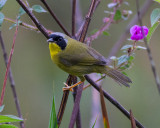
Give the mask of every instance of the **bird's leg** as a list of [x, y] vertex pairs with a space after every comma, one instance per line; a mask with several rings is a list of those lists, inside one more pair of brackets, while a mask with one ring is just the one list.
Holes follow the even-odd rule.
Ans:
[[71, 86], [69, 86], [65, 83], [63, 83], [67, 86], [65, 87], [63, 87], [63, 91], [70, 90], [68, 91], [73, 91], [73, 89], [71, 89], [82, 83], [84, 82], [80, 81], [79, 82]]

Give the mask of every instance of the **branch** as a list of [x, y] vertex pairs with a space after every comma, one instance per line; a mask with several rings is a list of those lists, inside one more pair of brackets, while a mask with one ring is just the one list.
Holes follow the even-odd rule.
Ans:
[[103, 32], [104, 31], [110, 27], [112, 22], [113, 22], [114, 18], [117, 8], [117, 7], [118, 6], [114, 7], [113, 15], [112, 13], [109, 19], [111, 19], [106, 23], [94, 34], [90, 37], [89, 36], [86, 40], [87, 43], [89, 43], [98, 38], [98, 36], [100, 36]]
[[[130, 113], [117, 101], [115, 100], [117, 99], [115, 99], [109, 94], [105, 91], [103, 90], [104, 97], [106, 98], [116, 107], [129, 119], [130, 119]], [[100, 91], [100, 87], [87, 75], [85, 75], [86, 80], [98, 91]], [[144, 128], [144, 126], [139, 122], [137, 122], [139, 121], [135, 119], [137, 127], [140, 128]]]
[[72, 0], [72, 34], [73, 38], [75, 35], [75, 24], [76, 26], [75, 22], [76, 14], [75, 16], [76, 12], [76, 0]]
[[[134, 17], [126, 28], [125, 32], [121, 35], [119, 39], [115, 44], [111, 50], [110, 55], [109, 53], [109, 57], [114, 56], [116, 55], [119, 50], [126, 39], [129, 32], [130, 28], [138, 22], [138, 18], [136, 14]], [[148, 9], [152, 4], [151, 5], [152, 1], [153, 0], [147, 0], [144, 4], [140, 11], [140, 17], [143, 17], [147, 11], [145, 10], [149, 10]]]
[[[160, 82], [159, 77], [156, 70], [155, 63], [152, 56], [151, 49], [150, 49], [148, 44], [147, 41], [146, 37], [144, 36], [144, 33], [143, 28], [142, 31], [144, 38], [145, 37], [144, 39], [145, 46], [146, 46], [149, 59], [151, 66], [152, 71], [156, 82], [157, 88], [159, 92], [160, 95]], [[137, 11], [138, 19], [141, 27], [142, 25], [143, 27], [142, 21], [140, 15], [139, 8], [139, 4], [138, 0], [136, 0]]]
[[24, 3], [22, 0], [16, 0], [19, 4], [25, 11], [31, 19], [35, 24], [37, 27], [43, 34], [46, 38], [49, 38], [49, 35], [47, 29], [42, 25], [40, 23], [33, 14]]
[[84, 24], [80, 37], [80, 42], [84, 42], [85, 38], [88, 28], [91, 18], [91, 17], [93, 13], [96, 1], [97, 0], [92, 0], [89, 10], [88, 14], [86, 16]]
[[70, 34], [60, 21], [51, 9], [46, 2], [46, 0], [41, 0], [41, 1], [47, 9], [53, 18], [61, 28], [64, 32], [66, 35], [71, 36]]
[[12, 57], [14, 50], [15, 42], [18, 31], [18, 22], [17, 24], [15, 34], [13, 40], [12, 46], [9, 57], [6, 70], [5, 77], [4, 79], [3, 86], [1, 94], [0, 102], [0, 106], [2, 106], [4, 98], [5, 91], [6, 87], [7, 80], [10, 67]]
[[[57, 116], [58, 127], [59, 126], [60, 128], [60, 126], [64, 112], [68, 98], [69, 94], [70, 91], [66, 90], [68, 91], [64, 91], [63, 94], [61, 102]], [[71, 80], [73, 80], [73, 76], [69, 75], [66, 81], [66, 84], [70, 86], [71, 86], [71, 85], [73, 81]]]
[[[23, 22], [20, 22], [19, 25], [27, 29], [33, 30], [39, 32], [39, 29], [36, 27]], [[4, 20], [5, 20], [12, 23], [16, 24], [16, 21], [9, 18], [4, 18]]]

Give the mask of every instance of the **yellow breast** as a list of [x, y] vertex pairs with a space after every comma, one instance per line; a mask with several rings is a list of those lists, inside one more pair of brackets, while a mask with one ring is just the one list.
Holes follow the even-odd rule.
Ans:
[[56, 63], [56, 62], [58, 58], [57, 59], [57, 54], [62, 51], [60, 47], [55, 43], [49, 43], [49, 47], [51, 58], [55, 63]]

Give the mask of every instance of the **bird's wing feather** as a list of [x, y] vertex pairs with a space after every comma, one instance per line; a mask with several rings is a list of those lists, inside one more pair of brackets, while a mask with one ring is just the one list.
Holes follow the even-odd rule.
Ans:
[[106, 58], [102, 56], [102, 55], [92, 48], [87, 46], [88, 45], [82, 44], [80, 44], [79, 48], [76, 48], [77, 45], [67, 46], [69, 47], [65, 49], [61, 54], [59, 58], [61, 62], [62, 63], [66, 65], [67, 66], [78, 65], [82, 66], [87, 65], [106, 65], [107, 63], [107, 62]]

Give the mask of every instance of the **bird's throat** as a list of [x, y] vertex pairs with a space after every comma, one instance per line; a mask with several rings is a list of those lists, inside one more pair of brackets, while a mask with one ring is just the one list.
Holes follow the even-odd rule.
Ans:
[[54, 60], [55, 56], [60, 52], [62, 51], [60, 47], [55, 43], [49, 43], [49, 48], [51, 57], [54, 62]]

